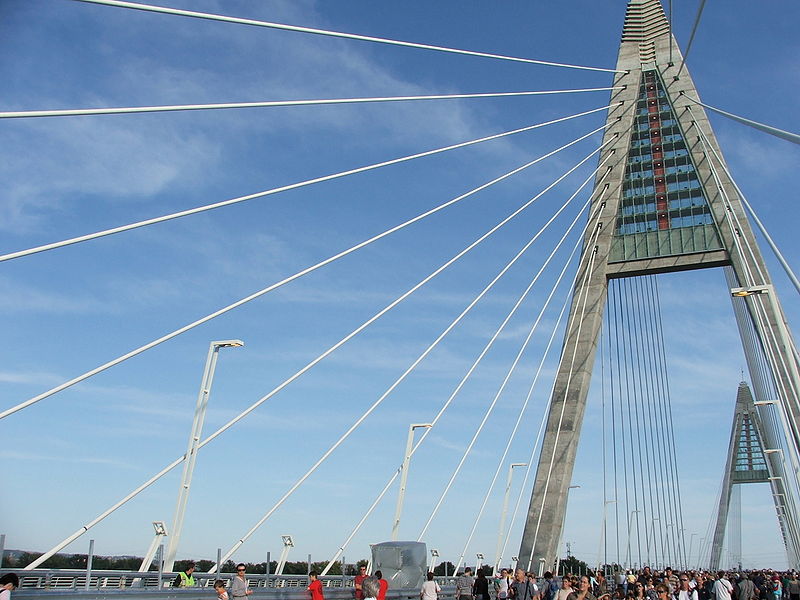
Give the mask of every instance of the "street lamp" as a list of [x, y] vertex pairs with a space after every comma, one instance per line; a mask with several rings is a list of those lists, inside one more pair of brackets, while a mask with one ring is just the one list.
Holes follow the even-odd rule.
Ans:
[[676, 527], [678, 538], [678, 559], [681, 565], [681, 568], [685, 570], [687, 567], [686, 563], [685, 550], [685, 537], [684, 535], [686, 530], [685, 528], [677, 529], [677, 525]]
[[[603, 519], [601, 531], [600, 540], [598, 551], [598, 565], [600, 561], [601, 551], [602, 553], [604, 565], [608, 565], [607, 554], [607, 540], [606, 536], [607, 528], [607, 509], [609, 504], [617, 503], [617, 500], [605, 500], [603, 507]], [[604, 575], [605, 573], [605, 566], [604, 568]]]
[[698, 551], [698, 556], [696, 565], [696, 569], [701, 569], [701, 560], [704, 554], [705, 550], [705, 543], [708, 537], [704, 537], [700, 539]]
[[[435, 559], [439, 557], [440, 555], [438, 549], [432, 549], [430, 550], [431, 558], [431, 565], [430, 572], [434, 572], [435, 563]], [[445, 574], [446, 576], [446, 571]]]
[[629, 513], [627, 541], [626, 545], [627, 547], [625, 568], [628, 568], [629, 561], [631, 557], [630, 554], [630, 545], [631, 535], [632, 521], [633, 515], [640, 512], [639, 510], [634, 510]]
[[511, 463], [509, 466], [506, 489], [505, 490], [503, 506], [500, 520], [494, 564], [495, 571], [497, 570], [502, 559], [501, 554], [502, 543], [511, 487], [513, 472], [514, 467], [524, 467], [528, 466], [528, 463]]
[[423, 424], [410, 424], [409, 429], [403, 462], [401, 468], [401, 476], [395, 515], [392, 528], [391, 539], [393, 541], [397, 540], [400, 520], [403, 508], [404, 498], [406, 487], [408, 472], [411, 456], [412, 446], [414, 438], [414, 430], [418, 428], [429, 428], [433, 425], [427, 422]]
[[294, 545], [293, 539], [291, 535], [285, 534], [280, 536], [283, 544], [283, 548], [277, 564], [275, 575], [277, 576], [283, 574], [283, 570], [290, 550]]
[[476, 553], [476, 575], [478, 570], [482, 567], [482, 561], [485, 559], [484, 554], [480, 553]]
[[688, 555], [688, 563], [687, 568], [691, 569], [692, 561], [691, 562], [692, 555], [693, 541], [694, 537], [699, 535], [696, 533], [691, 533], [690, 540], [689, 550]]
[[561, 530], [560, 534], [555, 566], [556, 570], [556, 575], [558, 575], [558, 571], [560, 562], [560, 550], [563, 543], [564, 532], [566, 515], [567, 511], [570, 493], [571, 489], [577, 489], [581, 487], [580, 485], [568, 485], [567, 495], [562, 520]]
[[[658, 557], [658, 548], [656, 542], [655, 543], [656, 537], [656, 521], [660, 522], [660, 517], [652, 517], [652, 539], [655, 546], [655, 553]], [[663, 553], [664, 555], [663, 548], [663, 542], [662, 544], [662, 561], [664, 560]], [[659, 568], [658, 559], [656, 559], [656, 568]], [[663, 541], [663, 535], [661, 540]]]
[[238, 339], [215, 341], [210, 343], [205, 367], [197, 400], [193, 422], [188, 444], [188, 448], [184, 458], [183, 472], [174, 515], [172, 536], [168, 536], [169, 541], [164, 568], [167, 572], [173, 571], [175, 558], [179, 543], [198, 449], [204, 420], [220, 348], [244, 346], [244, 342]]
[[[782, 408], [788, 409], [787, 420], [783, 427], [789, 428], [794, 435], [790, 436], [796, 447], [800, 434], [796, 421], [799, 408], [797, 404], [797, 392], [800, 388], [800, 370], [798, 370], [797, 361], [792, 359], [796, 354], [796, 350], [780, 307], [778, 303], [774, 287], [770, 284], [765, 284], [730, 289], [733, 297], [744, 297], [765, 295], [769, 304], [778, 334], [778, 338], [773, 337], [777, 351], [785, 353], [786, 357], [786, 363], [784, 367], [787, 371], [786, 375], [790, 380], [794, 389], [794, 397], [785, 398], [789, 405]], [[770, 327], [768, 314], [766, 326]], [[761, 341], [767, 344], [767, 339]]]
[[[154, 521], [152, 524], [155, 531], [155, 535], [153, 540], [145, 555], [139, 568], [138, 572], [147, 572], [149, 569], [161, 543], [162, 538], [168, 536], [166, 525], [161, 521]], [[137, 577], [132, 582], [132, 587], [137, 587], [141, 579]]]

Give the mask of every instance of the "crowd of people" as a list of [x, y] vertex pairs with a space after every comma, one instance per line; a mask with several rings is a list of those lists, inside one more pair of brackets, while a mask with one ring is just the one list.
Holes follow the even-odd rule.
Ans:
[[511, 570], [504, 569], [489, 579], [480, 568], [475, 578], [468, 567], [456, 579], [456, 600], [710, 600], [800, 600], [800, 579], [795, 571], [780, 572], [765, 570], [730, 573], [723, 571], [713, 573], [700, 570], [675, 571], [669, 567], [661, 571], [654, 571], [645, 566], [641, 571], [619, 571], [609, 580], [602, 571], [580, 575], [567, 574], [558, 579], [548, 571], [541, 580], [521, 569]]
[[[558, 579], [549, 571], [540, 579], [522, 569], [503, 569], [490, 577], [480, 568], [474, 577], [469, 566], [455, 578], [455, 600], [800, 600], [800, 576], [794, 570], [783, 572], [768, 570], [733, 572], [720, 571], [716, 573], [699, 570], [675, 571], [668, 567], [662, 571], [654, 571], [647, 567], [639, 571], [618, 571], [609, 579], [600, 571], [578, 575], [566, 574]], [[354, 579], [353, 600], [386, 600], [389, 585], [379, 569], [371, 576], [367, 574], [367, 567], [362, 565]], [[218, 580], [213, 584], [219, 600], [244, 600], [253, 593], [246, 579], [245, 564], [239, 563], [229, 588], [224, 580]], [[429, 571], [419, 593], [420, 600], [439, 600], [443, 590]], [[16, 574], [6, 573], [0, 579], [0, 600], [10, 600], [10, 592], [20, 585]], [[310, 600], [324, 600], [323, 586], [316, 571], [310, 571], [308, 589]], [[174, 587], [190, 588], [196, 585], [194, 575], [195, 565], [191, 563], [174, 580]]]

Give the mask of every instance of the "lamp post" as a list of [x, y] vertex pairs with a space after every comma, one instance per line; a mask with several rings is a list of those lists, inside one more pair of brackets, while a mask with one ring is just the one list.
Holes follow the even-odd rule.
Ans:
[[[796, 350], [793, 343], [781, 309], [778, 304], [774, 286], [766, 284], [731, 289], [731, 295], [735, 297], [766, 296], [775, 321], [778, 337], [775, 341], [776, 346], [782, 345], [784, 353], [788, 360], [785, 366], [794, 392], [794, 398], [789, 397], [784, 400], [791, 403], [787, 412], [790, 417], [787, 421], [792, 433], [791, 440], [796, 452], [800, 433], [796, 422], [797, 414], [800, 409], [797, 404], [797, 395], [800, 388], [800, 373], [796, 360], [792, 360], [796, 355]], [[761, 340], [766, 344], [768, 340]], [[770, 326], [767, 317], [767, 326]], [[786, 409], [785, 404], [781, 409]], [[780, 348], [775, 348], [780, 352]]]
[[694, 537], [698, 535], [697, 533], [691, 533], [690, 537], [690, 541], [687, 564], [687, 568], [691, 569], [692, 567], [692, 555], [693, 543]]
[[[137, 572], [147, 572], [149, 569], [158, 550], [161, 545], [162, 538], [168, 535], [164, 522], [160, 521], [154, 521], [152, 524], [155, 531], [155, 535], [153, 540], [145, 555]], [[137, 577], [133, 579], [131, 587], [137, 587], [142, 579]]]
[[678, 559], [681, 565], [681, 569], [684, 570], [687, 568], [685, 553], [685, 536], [684, 536], [686, 529], [684, 528], [678, 529], [676, 524], [676, 529], [678, 536]]
[[172, 572], [181, 534], [198, 449], [204, 420], [220, 348], [245, 346], [243, 341], [235, 339], [231, 340], [214, 341], [210, 343], [205, 367], [197, 400], [192, 427], [189, 438], [188, 447], [184, 460], [182, 477], [178, 495], [172, 529], [172, 536], [167, 536], [169, 540], [164, 567], [165, 571]]
[[701, 561], [705, 548], [706, 537], [702, 537], [699, 542], [698, 555], [696, 566], [696, 570], [701, 568]]
[[[674, 543], [670, 549], [669, 542], [667, 546], [668, 552], [668, 562], [673, 564], [676, 558], [673, 553], [676, 549]], [[673, 523], [667, 523], [665, 526], [665, 532], [669, 532], [670, 528], [673, 528]], [[670, 534], [668, 534], [669, 539], [675, 541], [675, 538]]]
[[429, 570], [430, 572], [434, 572], [435, 564], [435, 559], [439, 557], [440, 555], [438, 549], [432, 549], [430, 550], [431, 558], [431, 566]]
[[282, 575], [288, 554], [291, 548], [294, 547], [293, 536], [286, 534], [280, 536], [283, 544], [283, 548], [277, 564], [276, 569], [275, 575], [278, 576]]
[[[777, 400], [764, 400], [762, 401], [756, 401], [752, 404], [757, 407], [771, 405], [775, 406], [779, 417], [787, 444], [789, 444], [792, 439], [792, 431], [787, 421], [787, 418], [782, 406]], [[800, 485], [800, 461], [798, 461], [797, 453], [789, 451], [789, 455], [795, 477], [795, 481]]]
[[629, 513], [627, 539], [626, 545], [627, 549], [626, 554], [625, 568], [627, 569], [629, 564], [631, 551], [630, 545], [631, 535], [632, 521], [633, 515], [640, 512], [639, 510], [634, 510]]
[[494, 569], [497, 570], [502, 559], [501, 555], [502, 543], [511, 487], [512, 482], [513, 470], [516, 467], [524, 467], [528, 466], [528, 463], [511, 463], [509, 467], [502, 511], [500, 520], [496, 550], [494, 562]]
[[423, 424], [411, 424], [409, 428], [406, 447], [403, 462], [401, 468], [401, 476], [398, 497], [391, 535], [391, 541], [397, 540], [399, 525], [403, 508], [408, 472], [410, 464], [411, 454], [414, 437], [414, 430], [418, 428], [429, 428], [433, 425], [427, 422]]
[[604, 575], [606, 573], [605, 565], [608, 565], [607, 554], [607, 540], [606, 536], [607, 528], [607, 509], [609, 504], [617, 503], [617, 500], [605, 500], [603, 507], [603, 517], [598, 554], [598, 564], [600, 561], [601, 552], [602, 552], [604, 568], [603, 566]]
[[[656, 543], [656, 521], [660, 522], [660, 517], [652, 517], [652, 540], [655, 547], [655, 551], [656, 557], [658, 557], [658, 546]], [[656, 569], [660, 568], [658, 558], [655, 559]], [[664, 552], [662, 547], [662, 555], [661, 557], [663, 562], [663, 556]]]
[[485, 558], [483, 553], [477, 553], [476, 556], [476, 575], [478, 570], [482, 567], [482, 562]]
[[564, 513], [562, 518], [562, 522], [557, 553], [556, 559], [555, 572], [557, 576], [560, 562], [560, 550], [563, 543], [564, 532], [566, 516], [570, 494], [571, 489], [577, 489], [581, 487], [580, 485], [570, 485], [568, 488], [566, 501]]

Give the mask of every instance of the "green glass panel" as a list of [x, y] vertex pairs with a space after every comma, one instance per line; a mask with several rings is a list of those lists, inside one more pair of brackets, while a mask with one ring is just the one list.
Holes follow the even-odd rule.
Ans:
[[651, 70], [642, 73], [620, 204], [615, 224], [615, 234], [610, 252], [609, 262], [617, 262], [663, 256], [674, 256], [721, 249], [722, 245], [707, 200], [678, 121], [665, 88], [657, 71]]

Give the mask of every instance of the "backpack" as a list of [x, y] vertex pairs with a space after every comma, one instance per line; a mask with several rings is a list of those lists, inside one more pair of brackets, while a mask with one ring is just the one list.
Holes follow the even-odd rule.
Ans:
[[547, 584], [546, 588], [543, 594], [542, 600], [553, 600], [556, 596], [559, 588], [555, 581], [551, 579]]

